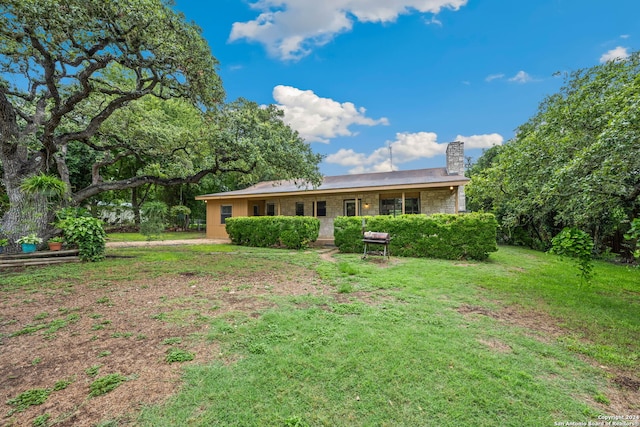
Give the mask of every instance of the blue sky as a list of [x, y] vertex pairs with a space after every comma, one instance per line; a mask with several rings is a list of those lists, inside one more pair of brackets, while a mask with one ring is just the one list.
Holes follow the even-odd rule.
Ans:
[[[175, 0], [175, 8], [201, 27], [215, 57], [221, 62], [219, 70], [229, 101], [242, 97], [263, 104], [278, 104], [285, 112], [285, 120], [311, 144], [313, 150], [326, 156], [320, 170], [327, 175], [443, 166], [446, 143], [457, 139], [465, 141], [466, 155], [477, 158], [484, 148], [508, 142], [517, 127], [534, 115], [545, 96], [558, 92], [565, 74], [640, 50], [640, 0], [220, 0]], [[389, 146], [394, 160], [390, 163]]]

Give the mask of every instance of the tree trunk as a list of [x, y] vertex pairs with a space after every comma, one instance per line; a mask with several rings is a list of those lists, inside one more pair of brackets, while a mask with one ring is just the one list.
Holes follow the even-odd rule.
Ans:
[[29, 141], [21, 140], [14, 109], [4, 94], [0, 90], [0, 160], [3, 166], [3, 181], [9, 201], [9, 209], [3, 216], [0, 223], [0, 235], [6, 236], [9, 240], [8, 252], [16, 252], [19, 246], [15, 240], [29, 233], [35, 233], [44, 240], [48, 237], [51, 232], [52, 213], [48, 211], [47, 199], [43, 196], [26, 195], [19, 189], [23, 180], [41, 170], [43, 163], [42, 156], [37, 153], [29, 153], [27, 146]]

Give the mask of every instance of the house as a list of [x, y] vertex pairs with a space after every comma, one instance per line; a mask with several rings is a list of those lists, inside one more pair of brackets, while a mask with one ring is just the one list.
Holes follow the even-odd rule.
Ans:
[[285, 215], [314, 216], [320, 220], [319, 240], [333, 240], [333, 220], [339, 216], [361, 216], [411, 214], [458, 213], [465, 210], [464, 186], [470, 181], [464, 175], [464, 142], [456, 141], [448, 144], [446, 152], [446, 167], [413, 170], [357, 174], [338, 176], [326, 176], [318, 188], [301, 188], [292, 181], [276, 181], [262, 182], [247, 188], [240, 190], [197, 196], [195, 200], [203, 200], [206, 204], [206, 237], [211, 238], [228, 238], [225, 228], [226, 218], [242, 216]]

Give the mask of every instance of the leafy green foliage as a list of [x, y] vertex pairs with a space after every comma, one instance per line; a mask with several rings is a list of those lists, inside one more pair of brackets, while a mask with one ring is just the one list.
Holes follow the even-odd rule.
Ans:
[[[193, 106], [210, 108], [224, 98], [221, 82], [216, 72], [217, 63], [199, 29], [162, 0], [123, 0], [116, 3], [97, 0], [69, 0], [62, 3], [50, 0], [6, 0], [0, 4], [0, 86], [4, 87], [0, 110], [10, 112], [2, 117], [3, 138], [0, 142], [0, 163], [4, 164], [2, 181], [9, 199], [10, 219], [5, 219], [4, 228], [12, 230], [26, 214], [23, 192], [20, 187], [24, 178], [34, 176], [38, 179], [40, 173], [54, 173], [71, 189], [70, 173], [78, 175], [77, 163], [70, 170], [66, 162], [69, 144], [88, 162], [83, 165], [86, 179], [77, 181], [71, 198], [77, 204], [101, 192], [144, 185], [148, 182], [134, 174], [118, 181], [101, 179], [100, 170], [117, 162], [119, 158], [140, 156], [144, 161], [144, 154], [128, 147], [129, 139], [120, 139], [102, 126], [117, 111], [146, 96], [188, 99]], [[77, 144], [83, 144], [91, 150], [77, 150]], [[37, 226], [47, 227], [47, 221]]]
[[91, 217], [79, 216], [81, 217], [71, 217], [58, 221], [57, 226], [62, 229], [67, 242], [78, 246], [80, 258], [85, 261], [98, 261], [103, 259], [106, 248], [106, 234], [101, 220]]
[[170, 348], [167, 352], [165, 359], [165, 361], [169, 363], [182, 362], [190, 361], [196, 358], [194, 354], [182, 349], [178, 348]]
[[180, 227], [186, 227], [188, 217], [191, 213], [191, 209], [189, 207], [182, 205], [175, 205], [170, 208], [169, 213], [175, 226]]
[[68, 188], [64, 181], [56, 177], [42, 173], [27, 177], [21, 184], [20, 189], [26, 194], [33, 195], [38, 193], [44, 195], [50, 200], [62, 199], [67, 192]]
[[[483, 260], [487, 258], [489, 253], [497, 251], [496, 236], [497, 222], [492, 214], [473, 213], [463, 215], [439, 214], [428, 216], [423, 215], [379, 216], [365, 218], [367, 231], [385, 232], [390, 233], [391, 239], [389, 247], [391, 253], [397, 256], [438, 258], [445, 259], [472, 259]], [[335, 243], [341, 252], [363, 252], [362, 233], [362, 217], [338, 217], [334, 222], [334, 231]]]
[[226, 230], [231, 240], [235, 244], [258, 247], [271, 247], [279, 244], [291, 249], [299, 249], [308, 247], [309, 243], [313, 242], [318, 239], [320, 223], [317, 218], [298, 216], [294, 217], [276, 216], [264, 216], [260, 217], [242, 217], [226, 218]]
[[95, 397], [103, 395], [113, 390], [118, 387], [122, 383], [128, 379], [126, 377], [118, 373], [106, 375], [97, 379], [90, 384], [90, 397]]
[[471, 183], [466, 189], [470, 207], [495, 213], [504, 230], [505, 239], [510, 243], [523, 243], [533, 247], [548, 248], [552, 237], [565, 227], [574, 227], [588, 232], [594, 240], [597, 249], [601, 249], [605, 241], [626, 228], [627, 224], [638, 216], [640, 209], [640, 107], [640, 51], [623, 60], [614, 61], [571, 73], [558, 93], [548, 97], [540, 104], [537, 114], [518, 129], [516, 138], [499, 149], [488, 150], [485, 154], [488, 158], [478, 162], [478, 167], [471, 169]]
[[148, 240], [152, 240], [156, 236], [160, 235], [165, 230], [167, 211], [168, 213], [168, 208], [166, 204], [162, 202], [147, 202], [142, 207], [142, 215], [143, 219], [140, 227], [140, 231]]
[[627, 233], [623, 237], [632, 244], [632, 248], [634, 258], [640, 259], [640, 218], [636, 218], [631, 222], [631, 226]]
[[51, 389], [45, 389], [37, 388], [35, 389], [30, 389], [7, 401], [7, 405], [8, 404], [15, 407], [14, 411], [22, 411], [32, 406], [43, 404], [48, 398], [52, 391]]
[[552, 240], [552, 247], [549, 252], [557, 255], [570, 257], [576, 260], [577, 265], [580, 271], [580, 275], [582, 279], [588, 282], [593, 278], [593, 258], [592, 254], [594, 245], [590, 236], [586, 233], [580, 230], [573, 228], [565, 228], [556, 236]]
[[33, 419], [33, 424], [32, 422], [33, 427], [48, 427], [49, 425], [50, 414], [42, 414]]

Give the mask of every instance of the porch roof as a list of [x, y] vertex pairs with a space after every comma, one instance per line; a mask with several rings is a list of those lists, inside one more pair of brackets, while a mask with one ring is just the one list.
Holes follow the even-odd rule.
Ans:
[[288, 181], [267, 181], [256, 184], [245, 189], [197, 196], [197, 200], [244, 198], [254, 198], [262, 196], [270, 197], [300, 195], [342, 193], [351, 192], [397, 190], [440, 187], [447, 186], [462, 186], [468, 183], [469, 179], [460, 175], [448, 175], [446, 168], [430, 168], [426, 169], [358, 174], [334, 176], [324, 176], [322, 184], [318, 187], [314, 188], [304, 183], [300, 183], [292, 180]]

